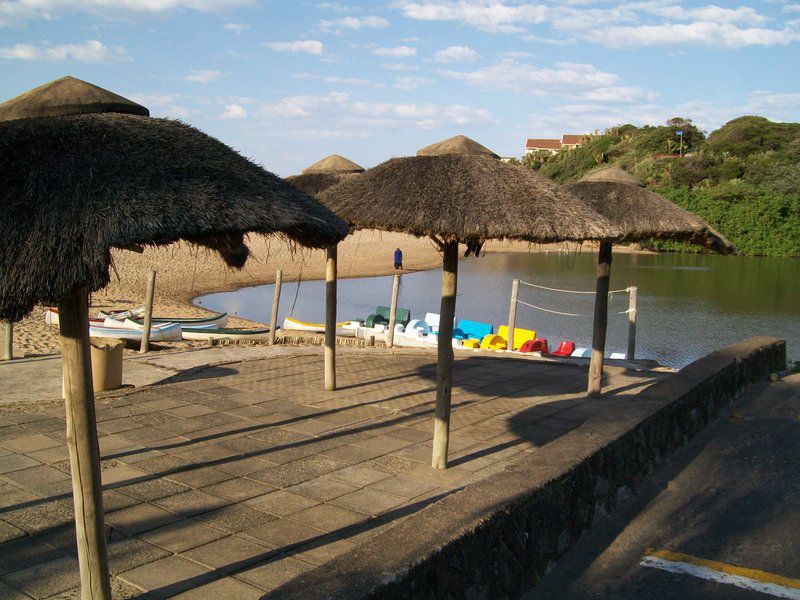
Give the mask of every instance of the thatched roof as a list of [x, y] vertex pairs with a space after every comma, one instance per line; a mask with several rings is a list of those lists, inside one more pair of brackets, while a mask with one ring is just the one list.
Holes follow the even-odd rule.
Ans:
[[333, 154], [311, 165], [302, 171], [303, 174], [321, 173], [355, 173], [364, 172], [365, 169], [356, 163], [348, 159], [337, 154]]
[[623, 241], [638, 242], [653, 239], [667, 239], [685, 241], [710, 247], [721, 253], [729, 253], [734, 251], [733, 245], [700, 217], [680, 207], [658, 194], [640, 185], [636, 180], [620, 169], [613, 167], [595, 172], [576, 183], [566, 185], [566, 189], [620, 228], [624, 234]]
[[249, 254], [243, 240], [244, 232], [278, 233], [309, 247], [325, 247], [340, 241], [348, 232], [345, 224], [318, 202], [243, 157], [224, 144], [181, 122], [123, 114], [105, 113], [17, 120], [0, 123], [0, 283], [0, 319], [20, 320], [38, 303], [54, 303], [77, 286], [86, 286], [90, 292], [103, 288], [109, 281], [110, 248], [167, 244], [182, 239], [216, 249], [230, 266], [241, 267]]
[[417, 156], [435, 156], [449, 154], [483, 155], [499, 159], [500, 157], [484, 146], [473, 140], [463, 135], [457, 135], [422, 148], [417, 151]]
[[27, 118], [70, 115], [84, 113], [119, 113], [150, 116], [147, 108], [107, 90], [73, 77], [66, 76], [28, 91], [12, 99], [0, 104], [0, 121], [6, 121]]
[[315, 196], [346, 179], [360, 175], [357, 173], [305, 173], [300, 175], [287, 177], [285, 180], [305, 193]]
[[409, 233], [418, 236], [435, 236], [447, 241], [476, 242], [492, 239], [512, 238], [534, 242], [615, 238], [620, 234], [608, 221], [565, 192], [555, 183], [525, 168], [482, 155], [446, 154], [391, 159], [369, 170], [365, 173], [342, 182], [319, 195], [321, 201], [356, 228], [379, 229]]
[[633, 185], [642, 186], [641, 182], [626, 171], [616, 166], [610, 166], [595, 170], [583, 176], [579, 181], [598, 181], [613, 182]]

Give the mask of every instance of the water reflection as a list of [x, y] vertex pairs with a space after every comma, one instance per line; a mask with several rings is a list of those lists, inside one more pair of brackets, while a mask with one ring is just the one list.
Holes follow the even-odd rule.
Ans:
[[[797, 348], [800, 343], [800, 261], [793, 259], [666, 254], [660, 255], [614, 254], [610, 288], [623, 289], [631, 285], [639, 286], [637, 354], [677, 368], [717, 348], [753, 335], [772, 335], [788, 339], [790, 357], [800, 358]], [[579, 290], [593, 290], [595, 255], [586, 252], [579, 254], [495, 254], [463, 260], [459, 265], [457, 316], [501, 325], [507, 323], [511, 282], [514, 277], [546, 286]], [[590, 346], [593, 297], [588, 295], [565, 295], [522, 286], [519, 296], [523, 301], [561, 312], [578, 313], [579, 317], [569, 317], [518, 307], [518, 326], [536, 330], [553, 345], [564, 339], [574, 340], [579, 346]], [[383, 277], [339, 280], [339, 319], [364, 318], [379, 304], [389, 305], [393, 277]], [[199, 297], [199, 304], [215, 310], [222, 310], [261, 322], [268, 321], [274, 288], [270, 285]], [[425, 312], [439, 312], [441, 270], [402, 275], [398, 306], [411, 309], [413, 318], [422, 318]], [[306, 320], [324, 320], [324, 281], [284, 284], [279, 321], [287, 315], [297, 293], [294, 317]], [[627, 294], [617, 293], [610, 300], [608, 351], [624, 352], [627, 338]]]

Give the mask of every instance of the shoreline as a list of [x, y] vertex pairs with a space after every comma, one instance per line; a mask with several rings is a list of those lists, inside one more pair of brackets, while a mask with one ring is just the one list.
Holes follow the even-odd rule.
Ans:
[[[112, 250], [112, 279], [107, 287], [93, 294], [90, 300], [90, 311], [93, 315], [99, 310], [126, 310], [142, 306], [145, 298], [147, 277], [151, 268], [156, 270], [155, 314], [159, 316], [192, 317], [208, 315], [211, 311], [195, 304], [194, 300], [201, 296], [249, 287], [274, 283], [276, 269], [282, 269], [285, 283], [296, 281], [300, 277], [307, 281], [325, 279], [325, 251], [293, 248], [281, 238], [250, 235], [248, 240], [251, 256], [244, 268], [238, 271], [230, 270], [216, 253], [180, 242], [163, 247], [148, 248], [141, 254], [120, 250]], [[406, 234], [364, 230], [355, 232], [339, 244], [338, 276], [342, 279], [383, 276], [394, 273], [392, 253], [396, 246], [404, 251], [404, 273], [441, 268], [441, 257], [438, 250], [428, 238], [416, 238]], [[37, 306], [29, 316], [14, 325], [14, 356], [18, 358], [40, 356], [60, 352], [58, 330], [45, 324], [43, 317], [44, 306]], [[596, 252], [597, 243], [528, 244], [524, 242], [492, 241], [486, 244], [485, 251], [491, 253], [536, 253], [560, 251]], [[229, 327], [251, 327], [265, 324], [238, 317], [229, 317]], [[198, 342], [179, 342], [169, 344], [169, 349], [198, 347]], [[614, 252], [651, 254], [652, 252], [621, 246]]]

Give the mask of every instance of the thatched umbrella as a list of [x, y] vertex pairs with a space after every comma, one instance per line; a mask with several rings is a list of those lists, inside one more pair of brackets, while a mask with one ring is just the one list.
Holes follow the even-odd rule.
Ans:
[[98, 448], [91, 375], [88, 332], [88, 295], [108, 284], [112, 249], [167, 244], [182, 239], [217, 250], [230, 267], [243, 267], [248, 255], [244, 233], [276, 233], [310, 247], [328, 247], [346, 235], [347, 225], [313, 199], [254, 164], [220, 142], [181, 122], [148, 117], [147, 109], [100, 88], [72, 78], [60, 79], [0, 105], [0, 261], [0, 319], [17, 320], [28, 314], [37, 303], [58, 304], [69, 448], [83, 598], [110, 598]]
[[[336, 184], [365, 171], [363, 167], [352, 161], [337, 154], [333, 154], [305, 168], [300, 175], [287, 177], [287, 181], [296, 187], [305, 192], [316, 196]], [[335, 343], [337, 290], [337, 246], [326, 249], [326, 303], [325, 348], [325, 373], [324, 386], [327, 391], [332, 391], [336, 390]]]
[[426, 148], [428, 155], [391, 159], [320, 194], [319, 198], [336, 213], [357, 228], [378, 229], [431, 237], [443, 252], [443, 273], [437, 375], [437, 390], [432, 464], [436, 468], [445, 468], [447, 464], [453, 353], [451, 340], [455, 310], [459, 242], [467, 245], [467, 254], [478, 253], [486, 239], [515, 239], [533, 242], [616, 238], [620, 233], [608, 221], [562, 190], [557, 184], [522, 167], [502, 162], [482, 146], [466, 138], [454, 138], [441, 143], [441, 154]]
[[[734, 252], [732, 244], [697, 215], [685, 210], [658, 194], [646, 188], [632, 176], [618, 167], [607, 167], [588, 174], [578, 182], [564, 187], [621, 229], [623, 233], [622, 242], [637, 242], [653, 239], [665, 239], [685, 241], [706, 246], [720, 253]], [[607, 324], [608, 296], [612, 250], [612, 241], [601, 241], [598, 256], [592, 351], [587, 391], [590, 396], [600, 395]]]

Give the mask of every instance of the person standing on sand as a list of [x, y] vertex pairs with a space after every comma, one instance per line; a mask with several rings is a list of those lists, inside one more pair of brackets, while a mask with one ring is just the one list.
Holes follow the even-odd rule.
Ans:
[[403, 260], [403, 254], [399, 247], [394, 251], [394, 266], [395, 270], [399, 270], [403, 268], [402, 262]]

